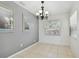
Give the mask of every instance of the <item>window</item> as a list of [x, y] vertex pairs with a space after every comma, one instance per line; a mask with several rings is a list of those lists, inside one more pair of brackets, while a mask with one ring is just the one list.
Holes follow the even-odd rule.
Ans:
[[76, 11], [71, 15], [70, 20], [70, 24], [71, 28], [75, 28], [77, 25], [77, 11]]

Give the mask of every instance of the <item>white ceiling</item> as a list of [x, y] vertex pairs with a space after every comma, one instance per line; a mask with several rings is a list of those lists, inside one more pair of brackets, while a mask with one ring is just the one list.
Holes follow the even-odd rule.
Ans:
[[[50, 16], [50, 14], [54, 15], [64, 13], [66, 13], [70, 11], [72, 7], [74, 2], [70, 1], [45, 1], [44, 6], [45, 6], [45, 10], [48, 10], [49, 14]], [[21, 1], [17, 2], [14, 2], [25, 8], [29, 11], [34, 14], [36, 14], [36, 12], [39, 12], [37, 11], [41, 9], [41, 2], [39, 1]]]

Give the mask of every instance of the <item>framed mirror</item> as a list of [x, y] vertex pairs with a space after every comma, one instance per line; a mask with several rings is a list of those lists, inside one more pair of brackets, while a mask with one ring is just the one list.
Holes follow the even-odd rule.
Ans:
[[30, 30], [28, 18], [23, 14], [22, 15], [22, 26], [23, 24], [22, 28], [23, 27], [22, 31], [26, 31]]
[[61, 31], [61, 23], [59, 19], [54, 19], [56, 20], [48, 20], [44, 21], [44, 30], [46, 35], [50, 35], [59, 36]]
[[14, 20], [13, 15], [13, 11], [4, 7], [0, 6], [0, 32], [4, 32], [9, 30], [13, 30], [14, 28]]

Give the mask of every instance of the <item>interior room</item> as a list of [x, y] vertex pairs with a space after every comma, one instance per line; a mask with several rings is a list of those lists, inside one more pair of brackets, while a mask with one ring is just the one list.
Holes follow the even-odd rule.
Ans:
[[79, 19], [79, 1], [0, 1], [0, 58], [79, 58]]

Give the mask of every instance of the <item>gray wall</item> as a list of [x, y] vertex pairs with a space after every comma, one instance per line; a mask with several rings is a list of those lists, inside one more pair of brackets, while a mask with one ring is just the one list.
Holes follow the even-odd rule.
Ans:
[[[12, 9], [14, 12], [15, 26], [15, 27], [14, 31], [10, 32], [0, 32], [0, 57], [7, 57], [15, 53], [16, 52], [17, 52], [27, 47], [35, 42], [39, 41], [38, 40], [38, 34], [37, 36], [38, 32], [37, 28], [38, 26], [38, 21], [35, 17], [35, 16], [25, 9], [17, 5], [12, 2], [0, 2], [0, 5], [5, 7], [8, 8]], [[24, 31], [22, 30], [23, 26], [22, 28], [22, 21], [23, 23], [22, 18], [22, 10], [25, 16], [26, 15], [28, 21], [30, 25], [30, 30], [28, 31]], [[23, 47], [21, 47], [21, 44], [23, 44]]]

